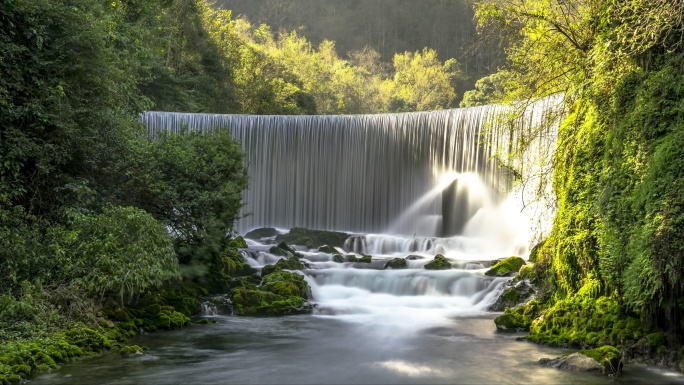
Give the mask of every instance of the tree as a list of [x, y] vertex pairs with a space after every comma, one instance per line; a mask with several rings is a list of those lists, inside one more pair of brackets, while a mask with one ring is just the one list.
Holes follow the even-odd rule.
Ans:
[[[451, 61], [442, 66], [437, 57], [436, 51], [425, 47], [421, 52], [396, 54], [393, 63], [395, 71], [393, 81], [385, 83], [395, 106], [405, 106], [412, 110], [420, 111], [442, 109], [450, 107], [456, 95], [451, 83], [452, 78], [458, 75]], [[389, 110], [397, 110], [396, 107]]]
[[120, 204], [142, 208], [164, 224], [169, 230], [174, 238], [175, 249], [180, 261], [187, 265], [207, 261], [224, 250], [242, 206], [242, 192], [248, 183], [241, 146], [226, 132], [204, 133], [190, 131], [177, 134], [169, 133], [160, 133], [157, 138], [139, 138], [133, 142], [133, 157], [122, 164], [130, 176], [117, 198]]

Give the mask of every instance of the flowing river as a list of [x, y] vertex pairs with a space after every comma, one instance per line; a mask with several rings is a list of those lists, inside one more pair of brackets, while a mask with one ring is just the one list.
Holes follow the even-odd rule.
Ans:
[[[49, 373], [41, 374], [29, 380], [33, 384], [219, 384], [274, 383], [283, 384], [374, 383], [378, 384], [421, 383], [488, 384], [492, 383], [585, 384], [661, 383], [684, 384], [684, 378], [679, 374], [645, 366], [627, 365], [622, 375], [616, 378], [595, 374], [568, 372], [536, 365], [539, 358], [560, 356], [568, 351], [516, 340], [521, 334], [497, 333], [493, 320], [498, 313], [486, 312], [487, 307], [495, 300], [507, 278], [492, 278], [484, 275], [488, 262], [475, 253], [470, 259], [461, 258], [478, 247], [478, 243], [466, 238], [430, 238], [414, 240], [407, 237], [369, 235], [351, 238], [347, 248], [362, 248], [376, 252], [371, 263], [334, 263], [331, 254], [301, 250], [313, 267], [303, 272], [312, 290], [313, 302], [318, 305], [314, 314], [268, 318], [257, 318], [226, 315], [203, 315], [216, 323], [189, 326], [177, 331], [159, 331], [138, 336], [126, 343], [149, 347], [147, 354], [136, 358], [122, 358], [116, 351], [81, 360]], [[279, 259], [267, 251], [270, 245], [250, 241], [244, 257], [253, 265], [259, 267]], [[435, 250], [443, 251], [454, 260], [452, 270], [430, 271], [423, 268]], [[384, 263], [392, 257], [408, 253], [416, 256], [409, 264], [408, 269], [384, 270]]]
[[[373, 255], [372, 263], [334, 263], [332, 254], [299, 249], [311, 267], [304, 271], [316, 308], [312, 314], [272, 318], [258, 318], [204, 314], [216, 323], [190, 326], [177, 331], [144, 334], [126, 342], [150, 348], [143, 357], [123, 359], [116, 351], [83, 360], [32, 378], [31, 384], [107, 384], [350, 383], [565, 384], [684, 383], [682, 375], [645, 366], [627, 365], [620, 377], [568, 372], [536, 365], [539, 358], [559, 356], [567, 351], [516, 340], [521, 335], [498, 333], [492, 320], [498, 315], [487, 311], [509, 278], [492, 278], [483, 274], [494, 260], [512, 255], [524, 256], [552, 222], [553, 197], [535, 211], [527, 192], [543, 192], [555, 146], [555, 129], [562, 113], [554, 112], [560, 98], [551, 98], [521, 109], [493, 106], [417, 113], [339, 116], [254, 116], [149, 112], [140, 117], [152, 137], [164, 132], [228, 130], [244, 147], [251, 186], [243, 194], [245, 206], [235, 229], [240, 233], [262, 226], [282, 227], [281, 232], [295, 226], [326, 230], [345, 230], [358, 234], [348, 239], [342, 251]], [[280, 258], [268, 252], [273, 239], [262, 239], [243, 251], [245, 260], [256, 268], [275, 263]], [[516, 145], [515, 133], [528, 133], [530, 145], [519, 163], [500, 162]], [[453, 262], [450, 270], [434, 271], [423, 268], [437, 254], [443, 254]], [[383, 268], [388, 259], [409, 256], [407, 269], [391, 270]], [[512, 167], [525, 178], [524, 188], [514, 191]]]

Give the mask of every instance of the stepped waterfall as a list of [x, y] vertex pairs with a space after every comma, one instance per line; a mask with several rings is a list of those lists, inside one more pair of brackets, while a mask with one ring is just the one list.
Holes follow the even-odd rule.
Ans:
[[[259, 116], [148, 112], [141, 117], [152, 137], [163, 131], [201, 130], [205, 132], [228, 130], [244, 146], [250, 186], [244, 193], [243, 217], [237, 224], [237, 232], [244, 234], [255, 228], [274, 227], [281, 234], [293, 227], [347, 232], [350, 236], [337, 249], [339, 255], [300, 245], [292, 245], [309, 267], [303, 271], [319, 316], [411, 330], [448, 323], [449, 316], [480, 313], [494, 302], [509, 278], [487, 277], [484, 273], [494, 260], [511, 255], [525, 255], [531, 243], [530, 226], [522, 211], [520, 189], [516, 189], [512, 178], [535, 170], [537, 160], [553, 151], [553, 142], [541, 140], [520, 158], [524, 164], [501, 161], [503, 155], [515, 151], [516, 135], [547, 125], [554, 99], [519, 108], [488, 106], [427, 112], [369, 115], [333, 116]], [[274, 236], [260, 239], [248, 239], [248, 248], [242, 251], [245, 261], [257, 269], [277, 263], [283, 256], [273, 252]], [[424, 268], [438, 253], [447, 257], [452, 265], [448, 270], [435, 271]], [[385, 263], [396, 258], [406, 258], [405, 269], [387, 269]], [[370, 263], [358, 263], [353, 255], [371, 255]]]

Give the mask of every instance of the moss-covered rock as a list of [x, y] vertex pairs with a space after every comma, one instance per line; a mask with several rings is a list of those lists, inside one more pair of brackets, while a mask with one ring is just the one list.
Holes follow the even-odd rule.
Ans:
[[358, 257], [355, 255], [351, 254], [347, 256], [347, 261], [349, 262], [366, 263], [370, 263], [372, 260], [372, 256], [368, 255], [366, 255], [362, 257]]
[[274, 267], [286, 270], [302, 270], [308, 268], [309, 266], [297, 258], [290, 258], [288, 259], [284, 258], [277, 261]]
[[332, 261], [338, 263], [344, 263], [345, 261], [343, 256], [339, 254], [334, 254], [332, 258]]
[[433, 260], [425, 265], [424, 268], [428, 270], [442, 270], [451, 269], [451, 263], [446, 257], [441, 254], [437, 254]]
[[294, 252], [290, 252], [287, 250], [277, 246], [273, 246], [269, 249], [269, 253], [273, 254], [274, 255], [283, 257], [288, 258], [294, 257]]
[[256, 240], [259, 240], [263, 238], [268, 238], [277, 236], [279, 234], [275, 228], [268, 227], [264, 227], [266, 228], [261, 228], [255, 229], [245, 234], [244, 238]]
[[199, 320], [195, 323], [197, 324], [200, 325], [205, 325], [209, 324], [209, 320], [207, 318], [203, 318]]
[[329, 245], [335, 247], [343, 247], [345, 241], [349, 236], [349, 234], [339, 232], [318, 230], [313, 230], [295, 227], [291, 229], [289, 233], [285, 234], [281, 234], [276, 237], [276, 241], [283, 241], [290, 244], [306, 246], [310, 248], [315, 248], [325, 245]]
[[528, 301], [533, 298], [536, 292], [533, 286], [532, 286], [525, 280], [516, 282], [509, 281], [505, 287], [502, 293], [494, 304], [490, 305], [489, 311], [503, 311], [507, 308], [513, 308]]
[[261, 276], [262, 278], [277, 271], [278, 271], [282, 270], [280, 268], [275, 266], [276, 265], [265, 265], [261, 270]]
[[526, 331], [530, 330], [532, 323], [540, 314], [540, 308], [538, 303], [536, 300], [532, 300], [525, 305], [514, 308], [506, 308], [504, 314], [498, 317], [494, 320], [497, 330], [504, 332], [509, 332]]
[[242, 236], [236, 236], [236, 237], [232, 239], [228, 242], [227, 247], [236, 248], [247, 248], [248, 246], [246, 242]]
[[262, 285], [257, 288], [252, 288], [238, 287], [229, 294], [237, 314], [242, 315], [277, 315], [296, 314], [310, 311], [311, 307], [305, 305], [310, 289], [303, 276], [298, 274], [280, 270], [278, 267], [276, 270], [264, 276]]
[[521, 258], [516, 256], [512, 256], [502, 260], [498, 262], [487, 271], [484, 275], [491, 276], [500, 277], [511, 276], [517, 273], [524, 264], [525, 266], [525, 261]]
[[131, 346], [126, 346], [122, 347], [119, 351], [119, 353], [122, 357], [127, 358], [133, 357], [140, 356], [144, 355], [144, 349], [141, 347], [137, 345], [129, 345]]
[[328, 245], [324, 245], [318, 248], [319, 253], [320, 252], [328, 253], [330, 254], [334, 254], [338, 253], [337, 249], [335, 247]]
[[531, 324], [529, 340], [555, 346], [601, 346], [605, 345], [626, 346], [639, 340], [647, 334], [639, 320], [625, 314], [619, 304], [613, 299], [605, 297], [594, 298], [577, 295], [568, 299], [558, 300], [551, 306], [543, 310], [543, 317], [539, 317]]
[[267, 291], [259, 290], [252, 290], [239, 288], [231, 292], [231, 299], [235, 307], [236, 313], [240, 315], [265, 315], [274, 316], [292, 314], [298, 314], [309, 310], [304, 306], [306, 299], [296, 296], [284, 297]]
[[267, 291], [283, 296], [298, 296], [305, 299], [308, 298], [309, 287], [302, 275], [285, 271], [279, 271], [268, 275], [263, 279], [263, 283], [259, 288], [260, 290]]
[[407, 263], [405, 259], [403, 258], [393, 258], [384, 265], [384, 269], [406, 269], [407, 267]]
[[577, 352], [595, 360], [604, 368], [603, 372], [609, 374], [619, 373], [622, 368], [622, 356], [619, 350], [612, 346], [603, 346], [595, 349], [583, 350]]

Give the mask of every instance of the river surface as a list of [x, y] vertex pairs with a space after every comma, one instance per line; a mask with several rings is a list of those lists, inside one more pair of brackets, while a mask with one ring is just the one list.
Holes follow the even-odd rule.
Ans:
[[31, 384], [239, 384], [259, 383], [278, 384], [401, 384], [408, 383], [503, 384], [623, 384], [684, 383], [681, 375], [643, 366], [627, 365], [622, 375], [617, 379], [595, 374], [567, 372], [535, 365], [541, 357], [555, 357], [565, 351], [516, 340], [516, 335], [496, 333], [493, 322], [494, 314], [454, 319], [448, 326], [398, 333], [396, 329], [358, 324], [325, 316], [302, 315], [279, 318], [248, 318], [232, 316], [214, 316], [216, 324], [190, 326], [176, 331], [155, 332], [134, 338], [128, 343], [148, 346], [149, 350], [146, 356], [125, 359], [113, 352], [75, 362], [51, 373], [40, 375], [31, 380]]
[[[684, 384], [684, 376], [644, 366], [627, 365], [622, 375], [616, 378], [595, 374], [568, 372], [536, 365], [538, 359], [557, 356], [570, 352], [517, 340], [520, 334], [497, 333], [493, 320], [498, 314], [487, 311], [511, 278], [488, 277], [484, 273], [492, 262], [487, 250], [491, 243], [463, 237], [444, 239], [367, 235], [356, 239], [339, 253], [353, 251], [373, 254], [372, 263], [334, 263], [332, 254], [303, 249], [299, 250], [311, 268], [301, 272], [311, 288], [312, 301], [318, 306], [313, 314], [283, 317], [259, 318], [224, 315], [206, 315], [213, 323], [202, 325], [194, 324], [176, 331], [161, 331], [139, 335], [126, 343], [149, 347], [146, 355], [134, 358], [123, 358], [115, 351], [77, 361], [52, 372], [37, 375], [30, 380], [30, 384], [108, 384], [112, 385], [147, 384], [399, 384], [403, 383], [498, 384], [602, 384], [661, 383]], [[249, 241], [249, 248], [242, 251], [246, 261], [258, 269], [281, 258], [270, 253], [271, 244]], [[423, 267], [434, 257], [435, 253], [443, 253], [452, 260], [452, 269], [439, 271], [427, 270]], [[405, 270], [383, 269], [389, 259], [413, 254]]]

